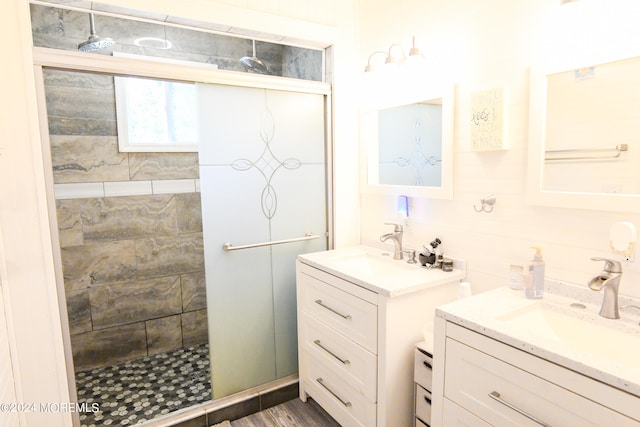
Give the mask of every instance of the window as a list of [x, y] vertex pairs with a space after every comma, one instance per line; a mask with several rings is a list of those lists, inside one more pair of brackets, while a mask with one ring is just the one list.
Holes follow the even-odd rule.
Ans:
[[189, 83], [134, 77], [115, 77], [116, 108], [119, 148], [123, 152], [147, 151], [170, 152], [198, 152], [198, 147], [197, 105], [194, 84]]

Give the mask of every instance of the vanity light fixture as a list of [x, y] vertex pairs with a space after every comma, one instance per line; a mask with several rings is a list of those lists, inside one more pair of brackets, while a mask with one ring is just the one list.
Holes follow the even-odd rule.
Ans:
[[401, 45], [397, 43], [391, 44], [386, 52], [384, 51], [375, 51], [369, 56], [367, 64], [365, 68], [365, 72], [371, 72], [376, 70], [377, 68], [372, 62], [372, 58], [378, 54], [382, 54], [386, 55], [384, 64], [389, 65], [396, 64], [400, 65], [406, 63], [416, 62], [416, 60], [424, 60], [424, 56], [420, 52], [415, 43], [415, 36], [412, 37], [412, 46], [407, 57]]

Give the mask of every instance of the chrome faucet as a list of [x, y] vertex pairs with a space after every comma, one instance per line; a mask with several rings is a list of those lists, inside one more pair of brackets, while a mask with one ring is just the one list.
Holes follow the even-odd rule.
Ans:
[[384, 242], [389, 239], [392, 239], [394, 244], [394, 254], [393, 259], [398, 260], [402, 260], [403, 258], [402, 243], [403, 229], [402, 225], [393, 223], [385, 223], [385, 225], [394, 225], [394, 232], [392, 233], [383, 234], [380, 238], [380, 242]]
[[622, 270], [620, 262], [604, 258], [595, 257], [590, 260], [597, 261], [604, 261], [605, 265], [601, 273], [589, 281], [589, 288], [595, 291], [599, 291], [604, 288], [604, 294], [601, 309], [599, 313], [602, 317], [613, 319], [619, 319], [618, 291], [622, 273]]

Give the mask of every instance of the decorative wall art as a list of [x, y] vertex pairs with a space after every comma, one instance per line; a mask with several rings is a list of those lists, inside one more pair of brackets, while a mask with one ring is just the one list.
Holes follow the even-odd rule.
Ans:
[[505, 140], [505, 126], [506, 122], [504, 105], [505, 101], [505, 92], [504, 88], [496, 88], [472, 93], [471, 98], [471, 151], [490, 151], [506, 149]]

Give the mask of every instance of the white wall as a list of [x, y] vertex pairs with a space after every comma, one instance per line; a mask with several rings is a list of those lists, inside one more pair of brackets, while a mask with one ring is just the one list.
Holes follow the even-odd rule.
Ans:
[[[534, 254], [529, 245], [542, 245], [549, 277], [584, 285], [603, 265], [589, 260], [594, 256], [609, 256], [609, 228], [617, 221], [630, 221], [640, 226], [640, 214], [543, 207], [528, 205], [525, 198], [528, 138], [529, 67], [547, 64], [565, 68], [585, 62], [596, 63], [639, 53], [640, 29], [637, 25], [640, 13], [637, 3], [630, 0], [586, 0], [560, 8], [558, 0], [460, 0], [454, 1], [432, 0], [360, 0], [360, 59], [363, 68], [369, 54], [397, 42], [409, 47], [413, 34], [432, 69], [452, 78], [457, 85], [455, 130], [454, 199], [450, 201], [411, 199], [411, 224], [405, 234], [405, 245], [419, 248], [437, 236], [443, 240], [446, 254], [468, 260], [468, 278], [476, 292], [505, 285], [510, 264], [526, 262]], [[507, 89], [508, 134], [509, 150], [497, 152], [471, 152], [469, 133], [470, 120], [469, 101], [471, 92], [503, 86]], [[364, 194], [361, 198], [362, 240], [374, 239], [390, 229], [382, 224], [394, 218], [394, 198]], [[623, 264], [624, 273], [620, 290], [622, 294], [640, 296], [640, 254], [636, 254], [636, 262]], [[493, 214], [476, 213], [473, 208], [487, 193], [495, 193], [497, 201]]]
[[[62, 403], [71, 401], [67, 380], [60, 313], [61, 307], [56, 288], [51, 237], [46, 199], [45, 181], [35, 100], [35, 86], [33, 77], [28, 2], [24, 0], [5, 0], [0, 18], [0, 38], [10, 41], [3, 50], [4, 62], [0, 88], [0, 227], [0, 270], [2, 289], [0, 310], [6, 310], [11, 360], [3, 354], [0, 363], [2, 397], [11, 398], [11, 375], [18, 401], [32, 403]], [[353, 84], [357, 61], [356, 46], [356, 1], [296, 0], [235, 1], [225, 0], [106, 0], [102, 3], [230, 25], [270, 34], [283, 34], [295, 39], [312, 41], [314, 46], [333, 46], [334, 62], [332, 71], [336, 120], [334, 129], [336, 194], [336, 245], [350, 245], [359, 242], [357, 171], [357, 107]], [[20, 426], [71, 426], [71, 415], [63, 413], [19, 413]], [[15, 418], [0, 418], [0, 425], [17, 426]], [[68, 3], [86, 7], [91, 3], [79, 0]], [[0, 323], [0, 341], [4, 341], [2, 325]]]
[[[11, 41], [4, 49], [5, 58], [0, 86], [0, 204], [0, 227], [3, 231], [0, 246], [0, 274], [2, 274], [3, 300], [9, 327], [8, 335], [12, 359], [12, 369], [18, 401], [32, 403], [57, 403], [70, 401], [67, 385], [59, 309], [54, 277], [53, 258], [44, 189], [44, 179], [35, 104], [35, 90], [32, 73], [30, 51], [30, 35], [27, 3], [21, 0], [10, 0], [3, 3], [3, 12], [0, 16], [0, 37]], [[22, 425], [70, 425], [70, 413], [19, 413]]]

